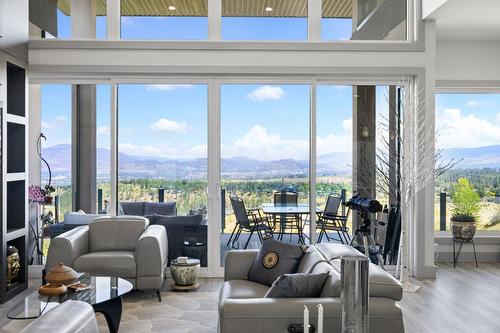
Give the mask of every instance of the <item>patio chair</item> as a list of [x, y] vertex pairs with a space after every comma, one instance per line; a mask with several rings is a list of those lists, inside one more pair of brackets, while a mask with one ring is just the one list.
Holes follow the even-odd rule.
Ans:
[[238, 240], [243, 230], [251, 233], [250, 234], [244, 248], [246, 249], [254, 232], [256, 232], [262, 244], [264, 237], [268, 234], [272, 235], [272, 230], [269, 225], [267, 217], [262, 216], [259, 209], [246, 209], [243, 200], [235, 194], [229, 196], [236, 219], [236, 224], [232, 232], [229, 240], [227, 246], [232, 242], [231, 248], [235, 248], [234, 243], [238, 241]]
[[[302, 232], [302, 220], [300, 215], [281, 214], [273, 216], [273, 226], [275, 229], [278, 222], [280, 227], [278, 239], [282, 241], [284, 234], [288, 231], [291, 242], [292, 234], [297, 233], [300, 243], [305, 243]], [[274, 193], [273, 197], [275, 206], [298, 206], [298, 192], [290, 191], [284, 191], [278, 191]]]
[[338, 195], [332, 194], [328, 195], [326, 204], [323, 212], [319, 214], [319, 217], [317, 222], [317, 226], [320, 230], [319, 238], [318, 239], [318, 243], [322, 242], [323, 236], [326, 236], [327, 240], [330, 241], [330, 237], [328, 235], [328, 231], [333, 231], [337, 232], [340, 241], [344, 244], [349, 244], [350, 240], [348, 227], [346, 225], [350, 211], [349, 207], [345, 215], [339, 214], [339, 209], [342, 202], [342, 198]]

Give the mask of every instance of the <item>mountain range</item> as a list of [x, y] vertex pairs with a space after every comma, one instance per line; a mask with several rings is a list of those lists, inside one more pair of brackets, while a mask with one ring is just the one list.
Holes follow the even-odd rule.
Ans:
[[[139, 156], [120, 153], [119, 158], [120, 179], [126, 179], [150, 177], [169, 178], [191, 178], [206, 177], [207, 158], [187, 159], [172, 159], [149, 156]], [[308, 172], [308, 160], [281, 159], [268, 161], [244, 157], [233, 157], [221, 160], [222, 173], [225, 177], [246, 178], [252, 178], [256, 176], [265, 178], [272, 177], [279, 177], [290, 174], [307, 176]], [[463, 160], [454, 167], [459, 168], [500, 168], [500, 145], [473, 148], [455, 148], [442, 150], [441, 158], [446, 161], [452, 159]], [[343, 175], [351, 173], [351, 154], [347, 152], [320, 155], [317, 159], [317, 169], [318, 175]], [[43, 156], [50, 164], [54, 174], [63, 177], [71, 172], [71, 147], [68, 143], [49, 147], [43, 149]], [[104, 174], [109, 173], [110, 150], [99, 148], [97, 152], [97, 167], [98, 173]]]

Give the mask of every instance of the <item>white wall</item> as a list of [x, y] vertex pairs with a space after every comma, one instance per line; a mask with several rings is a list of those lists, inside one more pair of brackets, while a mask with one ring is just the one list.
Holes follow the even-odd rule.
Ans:
[[3, 38], [0, 38], [0, 49], [13, 56], [21, 60], [26, 61], [28, 57], [28, 9], [28, 0], [0, 0], [0, 34]]
[[455, 84], [465, 83], [474, 83], [471, 81], [483, 81], [483, 83], [478, 82], [478, 84], [489, 83], [486, 81], [496, 81], [500, 82], [500, 42], [496, 41], [452, 41], [438, 40], [436, 54], [436, 74], [438, 86], [448, 83], [443, 81], [455, 81]]

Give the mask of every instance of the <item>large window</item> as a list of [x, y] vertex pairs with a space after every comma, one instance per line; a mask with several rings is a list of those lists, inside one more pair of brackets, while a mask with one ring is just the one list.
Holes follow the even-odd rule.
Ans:
[[[49, 165], [51, 170], [51, 183], [55, 190], [53, 194], [56, 198], [54, 203], [58, 203], [58, 212], [53, 204], [43, 206], [46, 212], [52, 211], [54, 217], [58, 217], [62, 220], [62, 214], [72, 211], [72, 205], [71, 140], [72, 135], [71, 131], [72, 107], [72, 89], [71, 85], [62, 85], [49, 84], [41, 86], [41, 130], [47, 140], [42, 139], [42, 155]], [[49, 170], [43, 162], [41, 164], [41, 184], [42, 188], [49, 183]]]
[[[73, 38], [72, 31], [72, 19], [71, 12], [69, 6], [57, 10], [57, 36], [46, 35], [49, 37], [55, 37], [59, 39], [69, 39]], [[106, 16], [106, 5], [104, 1], [103, 8], [98, 8], [96, 19], [96, 39], [106, 39], [106, 29], [107, 23]]]
[[192, 84], [149, 84], [143, 85], [123, 84], [118, 87], [119, 133], [118, 183], [119, 214], [147, 216], [153, 223], [165, 225], [169, 236], [169, 259], [184, 256], [199, 258], [203, 266], [207, 266], [207, 164], [207, 86]]
[[[317, 136], [316, 189], [318, 206], [323, 209], [330, 194], [342, 197], [343, 200], [349, 200], [355, 192], [362, 196], [376, 199], [384, 205], [397, 204], [396, 200], [389, 200], [390, 195], [396, 196], [398, 186], [395, 171], [386, 167], [390, 157], [397, 162], [397, 156], [391, 156], [390, 151], [396, 152], [388, 145], [394, 141], [389, 141], [389, 115], [394, 115], [396, 102], [395, 98], [396, 87], [380, 86], [360, 86], [318, 85], [317, 92]], [[352, 230], [352, 219], [356, 212], [351, 212], [347, 221], [347, 227]], [[340, 206], [337, 213], [345, 215], [348, 210], [344, 207]], [[384, 181], [391, 177], [396, 180], [391, 183]], [[339, 235], [334, 234], [335, 239]]]
[[[308, 233], [309, 171], [309, 131], [310, 85], [286, 85], [282, 84], [244, 85], [230, 84], [221, 86], [221, 175], [224, 201], [221, 231], [221, 250], [222, 262], [225, 255], [232, 246], [243, 248], [249, 239], [251, 231], [246, 229], [237, 238], [237, 228], [231, 242], [227, 245], [235, 227], [241, 223], [237, 219], [231, 197], [235, 195], [242, 200], [247, 209], [258, 208], [260, 216], [267, 216], [267, 224], [272, 226], [275, 237], [295, 243], [299, 241], [308, 242], [300, 232]], [[280, 192], [295, 193], [295, 206], [302, 206], [306, 212], [302, 214], [273, 214], [266, 210], [265, 206], [279, 206], [286, 201], [275, 198]], [[254, 233], [248, 244], [248, 248], [258, 248], [260, 244], [258, 233]]]
[[206, 40], [208, 37], [208, 0], [187, 0], [157, 1], [154, 6], [149, 6], [143, 2], [128, 0], [130, 1], [123, 0], [121, 3], [121, 39], [150, 40]]
[[307, 40], [307, 0], [279, 1], [274, 1], [222, 0], [222, 17], [221, 28], [223, 40]]
[[321, 40], [407, 40], [407, 0], [322, 0]]
[[436, 179], [435, 220], [435, 230], [449, 230], [449, 223], [453, 208], [454, 190], [459, 178], [465, 178], [473, 186], [474, 190], [480, 197], [480, 210], [478, 214], [477, 226], [478, 230], [500, 230], [500, 115], [499, 111], [500, 101], [500, 94], [436, 94], [436, 133], [437, 137], [436, 148], [441, 151], [441, 162], [446, 163], [451, 161], [458, 162], [453, 168]]

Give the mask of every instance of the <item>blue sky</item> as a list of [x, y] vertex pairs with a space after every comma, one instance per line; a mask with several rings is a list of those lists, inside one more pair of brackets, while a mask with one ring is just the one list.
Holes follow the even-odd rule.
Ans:
[[437, 145], [438, 148], [449, 148], [476, 147], [494, 145], [500, 145], [500, 94], [438, 94], [436, 97], [436, 128], [438, 132]]
[[[208, 36], [208, 19], [204, 17], [121, 17], [121, 39], [167, 40], [206, 40]], [[307, 40], [307, 18], [245, 18], [223, 17], [221, 31], [223, 40], [302, 40]], [[321, 40], [346, 40], [351, 37], [352, 23], [351, 19], [322, 19]], [[65, 39], [71, 38], [71, 18], [58, 11], [58, 38]], [[96, 17], [96, 38], [101, 39], [106, 39], [106, 17]]]

